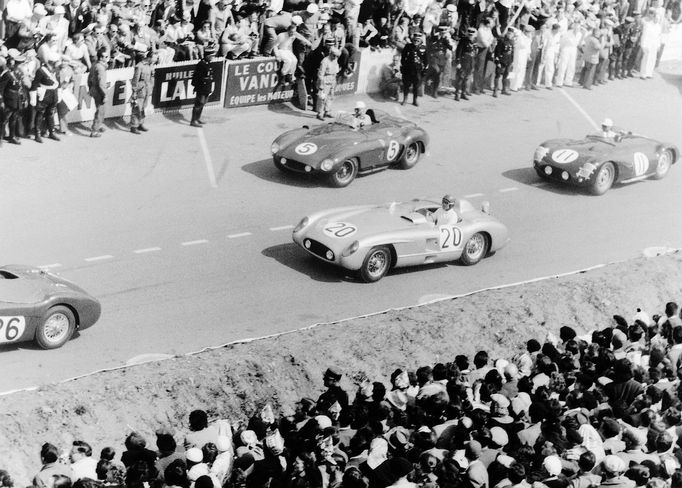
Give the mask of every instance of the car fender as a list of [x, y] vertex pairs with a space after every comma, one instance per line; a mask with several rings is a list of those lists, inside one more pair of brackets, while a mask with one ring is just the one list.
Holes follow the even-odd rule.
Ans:
[[306, 128], [297, 128], [285, 132], [277, 137], [273, 142], [279, 143], [281, 150], [286, 148], [294, 142], [300, 139], [306, 135], [310, 130]]
[[465, 242], [472, 236], [477, 233], [486, 233], [490, 238], [490, 247], [489, 252], [493, 252], [505, 246], [509, 240], [509, 236], [507, 227], [496, 219], [492, 218], [488, 219], [481, 219], [469, 222], [468, 224], [461, 226], [463, 233], [463, 242]]

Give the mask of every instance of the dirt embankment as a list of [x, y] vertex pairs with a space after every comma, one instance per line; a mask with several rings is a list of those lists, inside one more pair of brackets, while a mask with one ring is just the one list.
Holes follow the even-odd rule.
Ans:
[[86, 439], [98, 453], [103, 446], [114, 446], [120, 454], [125, 436], [133, 429], [144, 434], [153, 448], [154, 430], [163, 424], [184, 431], [189, 410], [204, 408], [212, 415], [237, 420], [251, 414], [258, 405], [266, 401], [289, 408], [302, 396], [317, 397], [322, 390], [321, 377], [326, 366], [337, 365], [344, 373], [344, 386], [354, 394], [356, 387], [351, 380], [360, 373], [388, 384], [387, 376], [397, 367], [414, 368], [421, 365], [454, 360], [456, 354], [473, 355], [478, 349], [487, 349], [493, 358], [518, 352], [529, 337], [543, 338], [548, 331], [558, 333], [559, 326], [568, 325], [581, 332], [611, 324], [614, 312], [631, 319], [639, 306], [653, 314], [662, 311], [665, 301], [682, 298], [682, 255], [677, 253], [655, 258], [641, 258], [582, 273], [478, 293], [433, 304], [336, 323], [198, 354], [97, 374], [66, 383], [0, 397], [0, 468], [8, 469], [20, 486], [25, 486], [40, 467], [38, 452], [43, 442], [50, 441], [66, 449], [74, 438]]

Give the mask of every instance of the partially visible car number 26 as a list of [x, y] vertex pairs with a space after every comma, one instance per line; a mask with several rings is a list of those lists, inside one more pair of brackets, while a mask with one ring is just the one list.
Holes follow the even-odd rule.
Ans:
[[444, 225], [439, 227], [439, 245], [441, 250], [450, 250], [458, 247], [461, 243], [462, 239], [462, 235], [461, 230], [457, 227], [450, 225]]
[[0, 316], [0, 343], [7, 343], [15, 341], [23, 335], [26, 324], [25, 317], [21, 316]]

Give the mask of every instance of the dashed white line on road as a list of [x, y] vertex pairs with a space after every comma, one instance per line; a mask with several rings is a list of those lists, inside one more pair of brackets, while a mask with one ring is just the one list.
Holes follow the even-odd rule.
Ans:
[[509, 192], [516, 191], [519, 189], [516, 187], [507, 187], [509, 188], [504, 188], [499, 190], [499, 192], [504, 193]]
[[211, 157], [205, 137], [203, 129], [197, 127], [197, 132], [204, 159], [206, 166], [210, 184], [212, 188], [217, 188], [217, 182], [215, 172], [212, 161]]
[[599, 127], [589, 114], [585, 110], [562, 88], [559, 90], [569, 101], [587, 120], [590, 124], [595, 130], [599, 130]]
[[463, 199], [464, 198], [473, 198], [485, 196], [484, 195], [483, 193], [472, 193], [474, 194], [464, 195]]
[[208, 243], [208, 240], [202, 239], [201, 240], [197, 240], [182, 242], [181, 245], [184, 246], [191, 246], [195, 245], [204, 244]]
[[250, 232], [244, 232], [242, 233], [233, 234], [226, 236], [230, 239], [244, 237], [252, 235]]
[[54, 264], [50, 264], [38, 266], [38, 268], [45, 269], [49, 269], [53, 268], [62, 267], [62, 264], [60, 263], [52, 263]]
[[113, 259], [113, 256], [111, 255], [100, 255], [102, 256], [98, 256], [86, 258], [84, 260], [87, 262], [91, 262], [104, 260]]
[[272, 227], [268, 230], [273, 231], [277, 231], [289, 229], [295, 227], [292, 225], [285, 225], [283, 226], [276, 227]]
[[146, 248], [134, 250], [133, 253], [137, 254], [141, 254], [145, 253], [161, 251], [161, 248], [159, 247], [149, 247], [151, 248]]

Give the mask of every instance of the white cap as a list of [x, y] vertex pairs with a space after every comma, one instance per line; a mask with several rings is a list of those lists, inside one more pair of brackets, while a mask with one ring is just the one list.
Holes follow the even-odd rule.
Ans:
[[355, 103], [355, 109], [365, 109], [366, 107], [366, 103], [360, 100]]
[[294, 15], [292, 18], [292, 22], [294, 25], [298, 25], [302, 24], [303, 20], [302, 19], [299, 15]]
[[186, 452], [186, 459], [191, 462], [198, 463], [202, 462], [203, 458], [203, 454], [201, 450], [198, 448], [194, 447], [189, 449]]
[[60, 14], [65, 14], [65, 8], [61, 5], [59, 5], [55, 7], [54, 12], [55, 15]]
[[314, 3], [310, 3], [307, 7], [306, 10], [308, 13], [313, 14], [317, 13], [319, 10], [319, 9], [318, 5]]
[[613, 122], [610, 118], [606, 118], [602, 121], [601, 125], [604, 126], [609, 126], [609, 127], [613, 126]]

